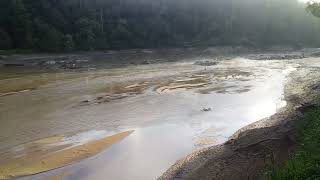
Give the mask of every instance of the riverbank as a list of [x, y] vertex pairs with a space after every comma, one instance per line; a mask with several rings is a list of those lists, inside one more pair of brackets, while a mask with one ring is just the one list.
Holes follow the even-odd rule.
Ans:
[[170, 179], [226, 179], [230, 180], [235, 179], [259, 179], [266, 171], [270, 166], [281, 166], [293, 155], [296, 150], [298, 143], [299, 133], [304, 119], [305, 113], [315, 108], [319, 105], [319, 95], [318, 88], [320, 75], [317, 68], [313, 67], [308, 70], [303, 69], [303, 65], [290, 75], [290, 79], [285, 88], [285, 98], [288, 103], [286, 107], [271, 117], [257, 122], [243, 128], [236, 133], [225, 143], [220, 145], [207, 148], [194, 153], [177, 162], [158, 179]]
[[319, 127], [320, 121], [320, 107], [318, 106], [313, 109], [305, 115], [304, 121], [305, 121], [301, 131], [301, 136], [299, 139], [299, 144], [297, 150], [294, 155], [292, 159], [283, 167], [271, 166], [269, 170], [267, 171], [265, 179], [271, 180], [298, 179], [316, 179], [320, 177], [319, 168], [319, 162], [320, 144], [319, 139], [320, 125]]

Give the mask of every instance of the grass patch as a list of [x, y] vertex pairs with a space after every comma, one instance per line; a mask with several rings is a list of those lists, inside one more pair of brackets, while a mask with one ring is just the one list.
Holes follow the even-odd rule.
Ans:
[[320, 179], [320, 107], [317, 108], [306, 114], [304, 124], [301, 132], [302, 134], [299, 145], [297, 151], [295, 155], [287, 164], [284, 168], [273, 168], [273, 170], [269, 171], [264, 179], [273, 180], [309, 180]]

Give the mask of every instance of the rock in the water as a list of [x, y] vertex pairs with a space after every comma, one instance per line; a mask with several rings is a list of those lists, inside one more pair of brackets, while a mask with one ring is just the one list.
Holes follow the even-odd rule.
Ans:
[[52, 60], [51, 61], [47, 61], [46, 64], [49, 65], [55, 65], [56, 63], [56, 61]]
[[87, 67], [86, 65], [89, 61], [87, 58], [80, 56], [79, 57], [75, 56], [64, 56], [60, 57], [57, 57], [41, 58], [45, 60], [36, 61], [33, 65], [38, 66], [42, 67], [40, 68], [53, 69], [66, 69], [64, 70], [71, 69], [78, 69], [82, 68]]
[[146, 65], [150, 64], [152, 63], [148, 60], [145, 60], [141, 62], [141, 64]]
[[64, 69], [79, 69], [80, 68], [77, 64], [70, 62], [72, 63], [68, 63], [62, 64], [61, 68], [62, 67]]
[[315, 91], [319, 91], [320, 93], [320, 84], [319, 85], [315, 85], [311, 88]]
[[212, 111], [212, 109], [210, 108], [203, 108], [202, 111], [207, 112]]
[[218, 62], [214, 61], [198, 61], [194, 63], [195, 65], [206, 66], [213, 66], [218, 64]]
[[256, 54], [248, 55], [246, 58], [254, 60], [283, 60], [288, 59], [286, 60], [296, 59], [300, 59], [305, 58], [305, 57], [304, 53], [288, 53], [284, 54], [280, 53], [281, 54], [277, 53], [273, 54], [272, 53], [270, 54]]

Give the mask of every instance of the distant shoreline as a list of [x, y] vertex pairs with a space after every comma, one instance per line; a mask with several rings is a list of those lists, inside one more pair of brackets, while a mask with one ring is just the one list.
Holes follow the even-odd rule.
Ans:
[[[148, 49], [113, 50], [97, 51], [82, 51], [66, 53], [29, 53], [21, 54], [19, 53], [7, 55], [0, 55], [0, 67], [12, 64], [18, 66], [32, 66], [34, 67], [46, 65], [47, 63], [49, 70], [51, 66], [60, 61], [70, 61], [74, 64], [85, 61], [91, 62], [94, 61], [98, 61], [118, 66], [119, 65], [128, 65], [151, 64], [167, 62], [187, 61], [192, 60], [220, 60], [231, 59], [237, 57], [241, 57], [254, 60], [274, 60], [299, 59], [311, 57], [320, 57], [320, 48], [299, 48], [275, 46], [264, 49], [262, 48], [251, 48], [240, 46], [221, 46], [219, 47], [193, 48], [170, 48]], [[79, 67], [75, 68], [68, 68], [70, 69], [79, 69]]]

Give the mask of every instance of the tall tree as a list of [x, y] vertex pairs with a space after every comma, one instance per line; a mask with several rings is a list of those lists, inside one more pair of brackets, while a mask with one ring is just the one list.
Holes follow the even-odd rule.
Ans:
[[10, 8], [10, 13], [9, 17], [10, 21], [10, 27], [8, 27], [10, 33], [12, 34], [14, 42], [14, 47], [17, 48], [28, 48], [33, 47], [32, 42], [32, 28], [30, 16], [27, 11], [22, 0], [12, 0], [8, 8]]

